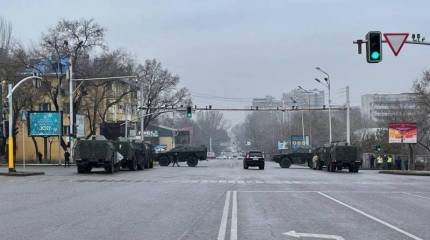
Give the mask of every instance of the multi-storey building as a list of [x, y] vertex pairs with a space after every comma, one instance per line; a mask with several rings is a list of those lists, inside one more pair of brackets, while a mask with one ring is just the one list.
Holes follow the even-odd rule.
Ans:
[[324, 91], [316, 89], [314, 89], [308, 92], [299, 89], [295, 89], [291, 91], [283, 94], [282, 100], [286, 107], [287, 106], [294, 106], [309, 107], [307, 106], [314, 107], [321, 107], [326, 104], [325, 103], [325, 98]]
[[385, 123], [388, 121], [403, 120], [407, 118], [416, 114], [416, 110], [418, 105], [417, 100], [417, 95], [414, 93], [401, 93], [397, 94], [366, 94], [361, 97], [361, 113], [363, 118], [366, 119], [375, 121], [378, 123]]

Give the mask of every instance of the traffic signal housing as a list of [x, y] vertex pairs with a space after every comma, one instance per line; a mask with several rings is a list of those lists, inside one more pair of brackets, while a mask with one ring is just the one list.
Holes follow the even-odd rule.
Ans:
[[381, 32], [377, 31], [371, 31], [367, 33], [366, 38], [367, 42], [366, 46], [366, 50], [367, 62], [370, 63], [378, 63], [382, 61], [382, 36]]
[[187, 106], [186, 110], [186, 114], [187, 118], [192, 118], [192, 107], [191, 106]]

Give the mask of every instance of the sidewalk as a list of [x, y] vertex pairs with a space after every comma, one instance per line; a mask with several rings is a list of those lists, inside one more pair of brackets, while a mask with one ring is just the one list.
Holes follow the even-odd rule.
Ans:
[[430, 171], [411, 171], [393, 170], [382, 170], [378, 172], [382, 174], [404, 175], [419, 176], [430, 176]]

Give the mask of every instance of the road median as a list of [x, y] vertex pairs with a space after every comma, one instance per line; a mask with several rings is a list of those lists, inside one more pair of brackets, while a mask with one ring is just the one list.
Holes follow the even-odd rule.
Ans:
[[430, 171], [411, 171], [393, 170], [382, 170], [378, 172], [382, 174], [404, 175], [419, 176], [430, 176]]

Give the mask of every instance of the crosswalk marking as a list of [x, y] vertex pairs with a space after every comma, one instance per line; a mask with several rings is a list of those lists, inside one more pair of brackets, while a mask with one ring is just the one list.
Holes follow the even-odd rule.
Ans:
[[85, 183], [104, 183], [102, 182], [111, 183], [152, 183], [175, 184], [229, 184], [250, 185], [259, 184], [282, 185], [345, 185], [343, 184], [352, 185], [390, 185], [394, 184], [399, 185], [409, 185], [415, 183], [407, 182], [403, 183], [385, 182], [353, 182], [341, 183], [337, 182], [333, 183], [329, 182], [309, 181], [272, 180], [240, 179], [204, 179], [200, 180], [188, 179], [174, 179], [170, 180], [156, 179], [146, 179], [124, 178], [107, 177], [103, 178], [96, 177], [80, 178], [71, 177], [73, 178], [44, 177], [42, 178], [14, 179], [8, 179], [3, 182], [10, 183], [33, 183], [40, 182]]

